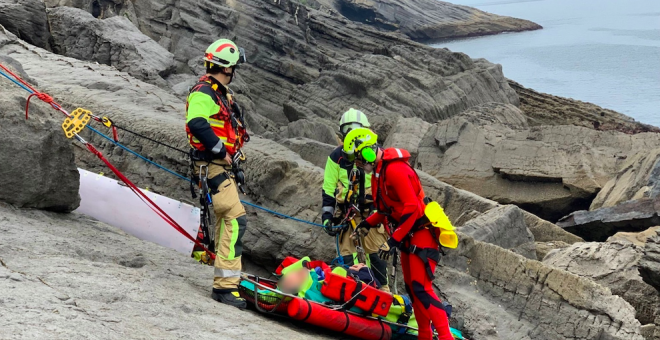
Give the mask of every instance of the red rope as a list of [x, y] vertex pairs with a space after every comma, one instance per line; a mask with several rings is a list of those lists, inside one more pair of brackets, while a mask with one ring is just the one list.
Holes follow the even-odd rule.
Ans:
[[[25, 111], [25, 116], [27, 121], [28, 118], [29, 106], [31, 98], [35, 96], [39, 99], [46, 103], [51, 105], [54, 103], [54, 99], [49, 95], [45, 93], [37, 92], [30, 94], [27, 99]], [[55, 103], [55, 104], [59, 106], [59, 104]]]
[[8, 68], [1, 64], [0, 63], [0, 68], [1, 68], [8, 73], [13, 77], [31, 90], [36, 93], [38, 93], [38, 91], [32, 87], [29, 83], [26, 82]]
[[53, 107], [53, 109], [60, 111], [68, 115], [65, 111], [63, 111], [60, 105], [56, 102], [54, 100], [50, 95], [38, 91], [33, 87], [8, 68], [1, 64], [0, 63], [0, 68], [1, 68], [8, 73], [14, 78], [33, 92], [28, 96], [25, 110], [26, 120], [28, 119], [29, 107], [30, 102], [31, 98], [36, 96], [37, 98]]
[[87, 142], [86, 147], [110, 168], [127, 186], [159, 216], [179, 232], [205, 251], [209, 254], [212, 260], [215, 260], [215, 254], [212, 252], [186, 231], [171, 217], [157, 205], [143, 192], [124, 175], [105, 158], [101, 152], [92, 145]]

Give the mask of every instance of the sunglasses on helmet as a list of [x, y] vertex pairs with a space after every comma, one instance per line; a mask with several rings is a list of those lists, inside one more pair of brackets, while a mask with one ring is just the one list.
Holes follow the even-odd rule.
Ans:
[[238, 48], [239, 54], [239, 59], [237, 63], [238, 64], [247, 63], [247, 61], [246, 56], [244, 48]]

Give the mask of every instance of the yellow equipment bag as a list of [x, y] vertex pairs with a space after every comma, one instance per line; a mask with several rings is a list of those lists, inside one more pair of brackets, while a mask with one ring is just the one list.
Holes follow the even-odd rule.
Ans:
[[433, 226], [440, 229], [439, 241], [442, 246], [453, 249], [458, 246], [458, 238], [455, 229], [441, 207], [437, 202], [433, 201], [426, 206], [424, 213]]

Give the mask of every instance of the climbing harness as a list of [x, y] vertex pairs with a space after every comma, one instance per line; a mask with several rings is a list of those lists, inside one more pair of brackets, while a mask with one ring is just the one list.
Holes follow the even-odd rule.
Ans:
[[[358, 205], [360, 201], [363, 201], [364, 189], [364, 179], [360, 170], [354, 167], [350, 174], [350, 182], [349, 189], [345, 197], [345, 212], [344, 217], [339, 224], [341, 228], [346, 228], [355, 234], [357, 229], [357, 224], [355, 221], [355, 216], [361, 213], [360, 208]], [[356, 249], [357, 257], [359, 263], [366, 264], [368, 263], [366, 254], [362, 242], [362, 235], [356, 235], [353, 238], [354, 245]], [[343, 236], [340, 232], [336, 237], [338, 243], [339, 238]], [[338, 257], [341, 257], [338, 247]], [[343, 232], [349, 232], [347, 230]]]
[[245, 181], [245, 176], [244, 171], [241, 166], [241, 165], [246, 159], [245, 155], [242, 150], [243, 149], [238, 149], [232, 161], [232, 172], [237, 185], [242, 194], [246, 195], [245, 186], [246, 182]]

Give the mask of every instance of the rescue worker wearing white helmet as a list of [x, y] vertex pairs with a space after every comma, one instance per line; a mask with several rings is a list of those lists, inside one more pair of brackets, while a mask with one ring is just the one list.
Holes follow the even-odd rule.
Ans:
[[[341, 144], [328, 157], [325, 168], [322, 195], [323, 202], [322, 213], [322, 223], [327, 234], [338, 238], [339, 252], [344, 264], [351, 265], [359, 263], [358, 251], [351, 236], [352, 232], [346, 225], [343, 229], [336, 225], [345, 217], [348, 206], [346, 199], [351, 187], [351, 181], [355, 174], [360, 186], [358, 187], [364, 189], [357, 193], [359, 198], [358, 203], [359, 213], [355, 215], [355, 222], [359, 223], [371, 213], [372, 200], [370, 193], [371, 175], [358, 168], [344, 156]], [[375, 278], [379, 281], [382, 290], [389, 291], [387, 269], [387, 263], [378, 256], [380, 246], [386, 244], [387, 236], [383, 226], [375, 228], [362, 238], [362, 242], [366, 257], [366, 265], [370, 267], [374, 273]], [[351, 108], [341, 116], [339, 134], [342, 140], [354, 128], [371, 127], [367, 117], [362, 111]]]

